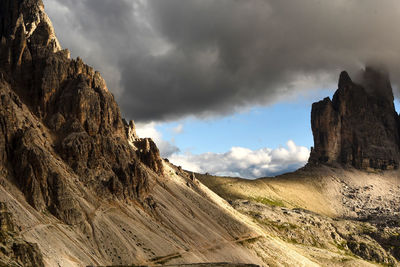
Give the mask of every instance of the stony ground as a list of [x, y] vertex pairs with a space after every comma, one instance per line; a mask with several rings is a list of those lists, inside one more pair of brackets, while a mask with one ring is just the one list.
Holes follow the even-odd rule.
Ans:
[[389, 245], [391, 239], [397, 239], [400, 234], [400, 227], [386, 228], [380, 228], [379, 226], [366, 222], [360, 222], [352, 220], [343, 220], [333, 219], [326, 216], [322, 216], [312, 212], [298, 208], [292, 209], [264, 204], [246, 200], [237, 200], [231, 203], [236, 209], [251, 217], [268, 232], [277, 237], [285, 241], [304, 248], [314, 248], [326, 250], [336, 253], [346, 255], [340, 260], [345, 261], [349, 261], [359, 257], [363, 259], [391, 266], [397, 265], [397, 261], [393, 255], [398, 255], [398, 247], [394, 247], [394, 241]]
[[198, 175], [199, 179], [228, 201], [235, 209], [248, 216], [258, 225], [273, 236], [291, 244], [313, 261], [322, 266], [354, 266], [361, 264], [356, 261], [362, 259], [369, 263], [387, 266], [399, 266], [400, 254], [400, 192], [399, 175], [398, 171], [380, 172], [365, 172], [349, 169], [322, 167], [318, 170], [304, 169], [294, 173], [274, 178], [268, 178], [249, 181], [236, 178], [216, 177]]
[[[295, 206], [294, 201], [290, 206], [281, 199], [268, 198], [268, 194], [263, 198], [252, 196], [250, 200], [237, 199], [227, 202], [190, 175], [171, 165], [165, 163], [166, 176], [158, 181], [153, 188], [152, 200], [145, 205], [115, 200], [111, 201], [98, 199], [98, 206], [88, 206], [87, 221], [93, 229], [92, 233], [81, 231], [78, 225], [66, 225], [47, 213], [39, 213], [29, 206], [10, 184], [4, 183], [0, 186], [0, 201], [6, 202], [14, 216], [14, 220], [23, 238], [37, 244], [43, 255], [45, 266], [102, 266], [120, 266], [127, 263], [142, 266], [158, 266], [163, 265], [180, 266], [184, 264], [228, 262], [233, 263], [253, 264], [261, 266], [373, 266], [375, 261], [395, 266], [396, 261], [376, 240], [372, 233], [382, 231], [374, 225], [350, 220], [339, 220], [326, 215]], [[397, 234], [389, 232], [388, 239], [393, 238]]]

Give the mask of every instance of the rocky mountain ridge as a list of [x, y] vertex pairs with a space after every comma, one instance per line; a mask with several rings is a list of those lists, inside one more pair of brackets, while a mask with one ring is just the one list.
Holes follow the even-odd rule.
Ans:
[[45, 12], [42, 1], [27, 0], [21, 1], [8, 0], [1, 2], [0, 16], [1, 42], [0, 75], [2, 107], [0, 113], [1, 136], [0, 149], [2, 153], [0, 164], [3, 173], [11, 178], [18, 184], [30, 203], [39, 210], [49, 209], [55, 216], [68, 223], [79, 223], [84, 219], [78, 203], [72, 199], [72, 188], [68, 188], [66, 181], [71, 175], [104, 196], [124, 198], [135, 198], [144, 199], [149, 189], [148, 177], [142, 163], [161, 176], [163, 171], [158, 149], [150, 139], [140, 139], [135, 135], [133, 123], [128, 124], [121, 116], [119, 108], [99, 73], [83, 63], [81, 59], [70, 59], [69, 50], [62, 50], [50, 21]]

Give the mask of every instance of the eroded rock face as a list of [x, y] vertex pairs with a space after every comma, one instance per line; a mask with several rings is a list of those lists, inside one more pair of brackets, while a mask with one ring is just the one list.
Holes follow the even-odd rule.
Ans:
[[153, 141], [149, 138], [144, 138], [142, 139], [138, 139], [138, 140], [134, 142], [134, 144], [137, 148], [137, 154], [141, 161], [156, 173], [161, 175], [163, 173], [163, 169], [162, 162], [159, 151], [157, 147]]
[[[56, 37], [51, 23], [46, 14], [41, 0], [2, 0], [0, 6], [0, 172], [18, 186], [30, 204], [38, 210], [47, 210], [60, 219], [69, 224], [79, 224], [86, 218], [77, 197], [75, 185], [77, 181], [94, 190], [101, 198], [108, 197], [144, 199], [149, 190], [149, 169], [156, 174], [162, 174], [162, 166], [157, 147], [151, 140], [141, 140], [136, 135], [133, 121], [129, 125], [123, 120], [118, 106], [100, 74], [87, 65], [80, 59], [70, 59], [69, 51], [62, 49]], [[141, 148], [135, 148], [135, 143]]]
[[13, 223], [11, 214], [9, 213], [5, 204], [0, 201], [0, 266], [25, 266], [40, 267], [44, 266], [42, 254], [41, 254], [37, 245], [24, 241], [18, 234]]
[[388, 75], [382, 71], [367, 67], [363, 73], [360, 83], [354, 83], [346, 72], [341, 73], [337, 90], [334, 95], [332, 101], [327, 98], [312, 105], [311, 122], [314, 139], [314, 145], [309, 160], [309, 164], [328, 163], [338, 163], [351, 166], [360, 169], [398, 169], [400, 157], [399, 119], [394, 107], [392, 90]]

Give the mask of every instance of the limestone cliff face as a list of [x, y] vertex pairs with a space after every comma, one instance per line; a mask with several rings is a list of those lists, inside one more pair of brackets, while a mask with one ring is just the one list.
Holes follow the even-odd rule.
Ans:
[[332, 101], [328, 98], [313, 104], [311, 118], [311, 122], [315, 145], [310, 156], [309, 163], [313, 164], [320, 163], [339, 163], [361, 169], [398, 169], [400, 157], [399, 119], [394, 107], [392, 88], [387, 74], [372, 68], [366, 68], [362, 75], [362, 82], [354, 83], [346, 72], [341, 73], [337, 90], [334, 95]]
[[[145, 197], [149, 189], [148, 175], [153, 172], [159, 175], [163, 173], [160, 156], [157, 148], [151, 140], [140, 140], [134, 133], [133, 122], [129, 125], [123, 120], [118, 106], [100, 74], [87, 65], [80, 59], [70, 59], [69, 51], [62, 49], [56, 37], [51, 23], [46, 14], [41, 0], [2, 0], [0, 6], [0, 173], [19, 186], [29, 203], [38, 210], [48, 210], [57, 217], [68, 223], [80, 223], [84, 218], [81, 205], [77, 199], [74, 184], [76, 180], [97, 192], [102, 197], [110, 197], [140, 199]], [[142, 142], [146, 142], [146, 148], [142, 149]], [[140, 148], [135, 147], [135, 143], [140, 144]]]

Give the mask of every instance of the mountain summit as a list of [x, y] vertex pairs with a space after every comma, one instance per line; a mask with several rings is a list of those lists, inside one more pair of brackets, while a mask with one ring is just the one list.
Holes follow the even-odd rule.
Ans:
[[1, 81], [0, 134], [4, 137], [0, 142], [0, 171], [17, 183], [31, 205], [40, 210], [48, 210], [57, 217], [68, 223], [81, 223], [84, 219], [84, 213], [73, 193], [75, 185], [71, 184], [71, 179], [77, 179], [103, 196], [123, 198], [144, 198], [148, 188], [148, 178], [144, 166], [148, 166], [156, 173], [162, 175], [163, 169], [158, 150], [151, 140], [140, 140], [135, 135], [133, 121], [129, 125], [122, 119], [119, 108], [99, 73], [83, 63], [81, 59], [71, 60], [68, 50], [62, 50], [50, 21], [45, 12], [41, 1], [27, 0], [6, 0], [1, 2], [0, 16], [1, 28], [1, 54], [0, 65]]
[[337, 163], [365, 170], [370, 169], [398, 169], [400, 159], [400, 139], [399, 135], [400, 129], [399, 117], [395, 110], [393, 94], [388, 74], [383, 71], [369, 67], [363, 71], [360, 83], [353, 82], [347, 72], [341, 72], [337, 89], [331, 101], [328, 97], [312, 105], [311, 122], [315, 145], [311, 152], [309, 164], [327, 163]]

